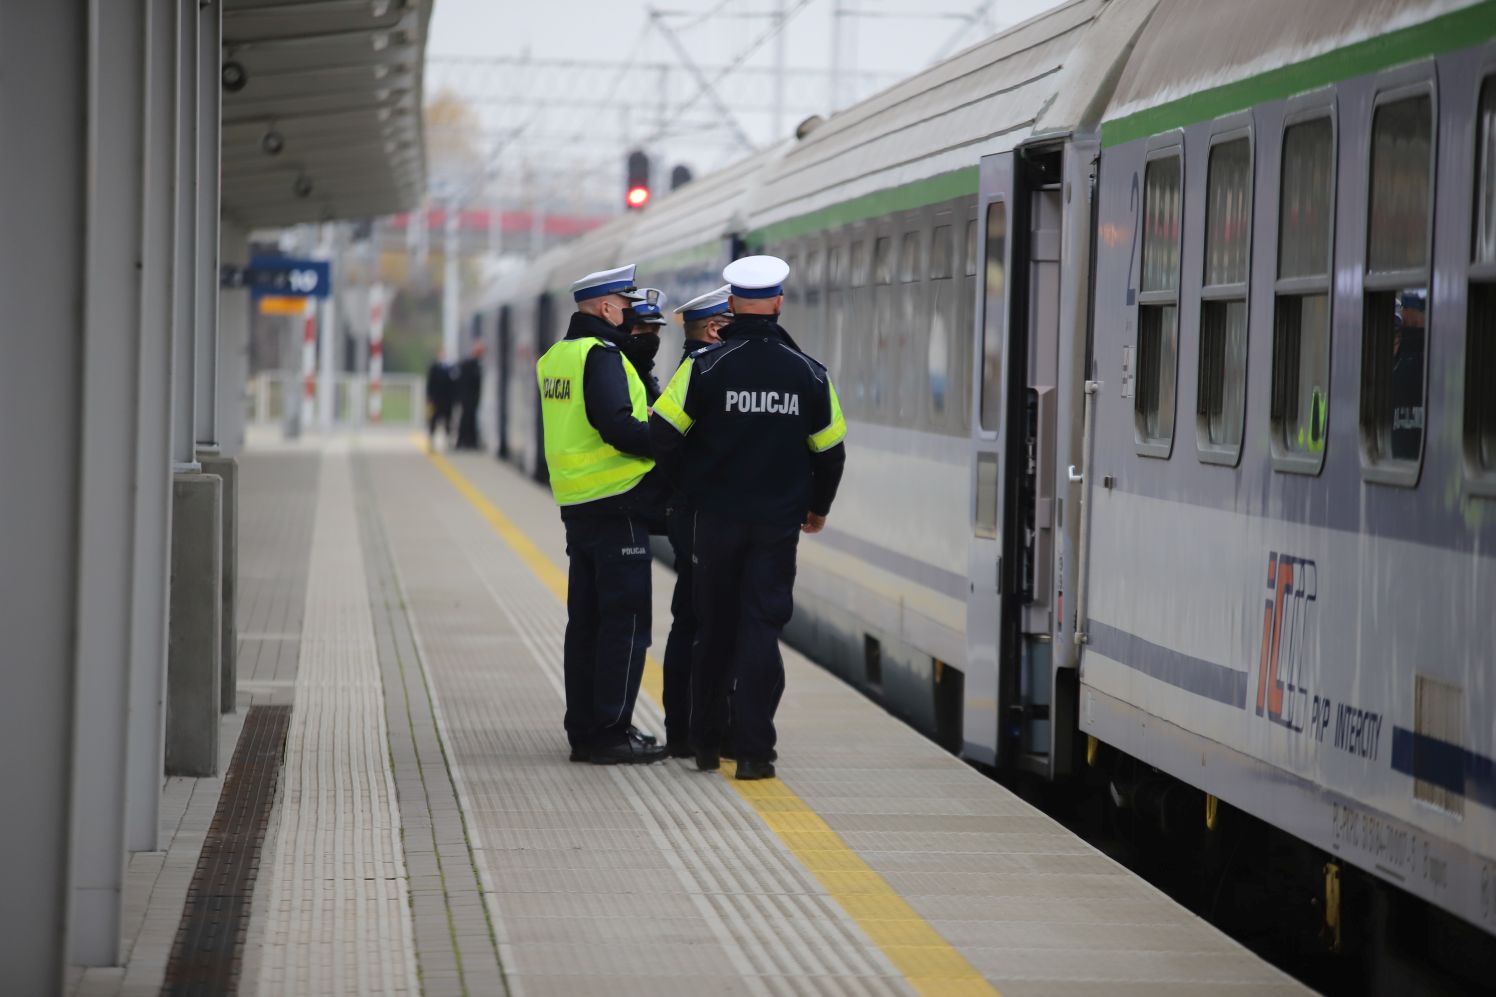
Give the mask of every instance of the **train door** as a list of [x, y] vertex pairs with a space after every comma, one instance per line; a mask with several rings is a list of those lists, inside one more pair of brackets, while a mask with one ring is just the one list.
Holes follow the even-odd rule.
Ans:
[[967, 639], [968, 666], [963, 723], [966, 754], [975, 760], [1048, 772], [1053, 604], [1055, 427], [1059, 321], [1061, 189], [1058, 179], [1059, 153], [1023, 151], [985, 157], [980, 166], [978, 296], [975, 335]]
[[1006, 464], [1004, 556], [1010, 575], [1004, 582], [1005, 604], [1011, 614], [1011, 645], [1000, 670], [999, 703], [1001, 714], [1011, 720], [1006, 731], [1013, 740], [1013, 763], [1045, 777], [1050, 773], [1054, 641], [1057, 593], [1054, 575], [1056, 524], [1056, 427], [1059, 378], [1062, 219], [1061, 148], [1021, 150], [1017, 164], [1016, 195], [1025, 208], [1012, 232], [1013, 280], [1023, 286], [1011, 312], [1007, 442], [1012, 459]]
[[499, 310], [497, 318], [496, 350], [497, 358], [496, 421], [497, 447], [496, 455], [501, 459], [509, 460], [510, 454], [508, 433], [509, 425], [509, 405], [513, 370], [512, 313], [509, 305], [502, 305]]
[[1006, 325], [1009, 311], [1010, 227], [1013, 198], [1013, 155], [1009, 153], [984, 157], [980, 163], [978, 207], [978, 268], [972, 337], [974, 349], [971, 434], [970, 525], [966, 634], [967, 656], [963, 708], [963, 756], [991, 765], [999, 762], [999, 666], [1003, 644], [1001, 602], [1003, 562], [1002, 465], [1006, 449], [1002, 446]]

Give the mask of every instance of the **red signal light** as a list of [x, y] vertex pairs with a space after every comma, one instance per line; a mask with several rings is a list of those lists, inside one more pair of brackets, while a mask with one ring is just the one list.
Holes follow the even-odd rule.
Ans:
[[629, 207], [633, 209], [641, 208], [649, 201], [651, 194], [649, 188], [641, 185], [636, 185], [629, 189], [626, 196], [626, 201]]

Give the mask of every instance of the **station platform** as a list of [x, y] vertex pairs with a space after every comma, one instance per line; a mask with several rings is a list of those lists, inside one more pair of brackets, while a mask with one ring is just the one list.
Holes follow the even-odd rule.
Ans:
[[[431, 454], [403, 432], [288, 444], [266, 439], [241, 459], [239, 712], [224, 724], [235, 758], [226, 779], [169, 784], [170, 848], [132, 868], [129, 965], [74, 976], [75, 994], [194, 992], [211, 976], [239, 993], [604, 995], [799, 994], [1288, 994], [1300, 986], [1002, 787], [948, 754], [788, 647], [786, 692], [779, 716], [778, 779], [743, 783], [678, 760], [625, 768], [570, 764], [561, 724], [565, 565], [562, 529], [548, 493], [488, 455]], [[650, 659], [635, 723], [661, 735], [659, 662]], [[655, 566], [654, 654], [664, 650], [672, 573]], [[228, 852], [251, 864], [247, 875], [224, 864], [220, 889], [203, 882]]]

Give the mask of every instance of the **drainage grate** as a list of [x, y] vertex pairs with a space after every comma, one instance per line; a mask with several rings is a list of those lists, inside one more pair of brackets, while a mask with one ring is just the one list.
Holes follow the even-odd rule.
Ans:
[[256, 706], [249, 709], [190, 886], [161, 992], [168, 995], [235, 994], [239, 980], [243, 943], [262, 848], [281, 770], [290, 713], [289, 706]]

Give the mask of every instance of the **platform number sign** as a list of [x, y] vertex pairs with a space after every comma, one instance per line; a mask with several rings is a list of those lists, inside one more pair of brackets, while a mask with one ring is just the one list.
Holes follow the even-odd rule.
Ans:
[[221, 276], [221, 286], [225, 288], [248, 288], [254, 296], [326, 298], [331, 292], [331, 269], [328, 261], [269, 256], [252, 258], [247, 267], [224, 267]]

